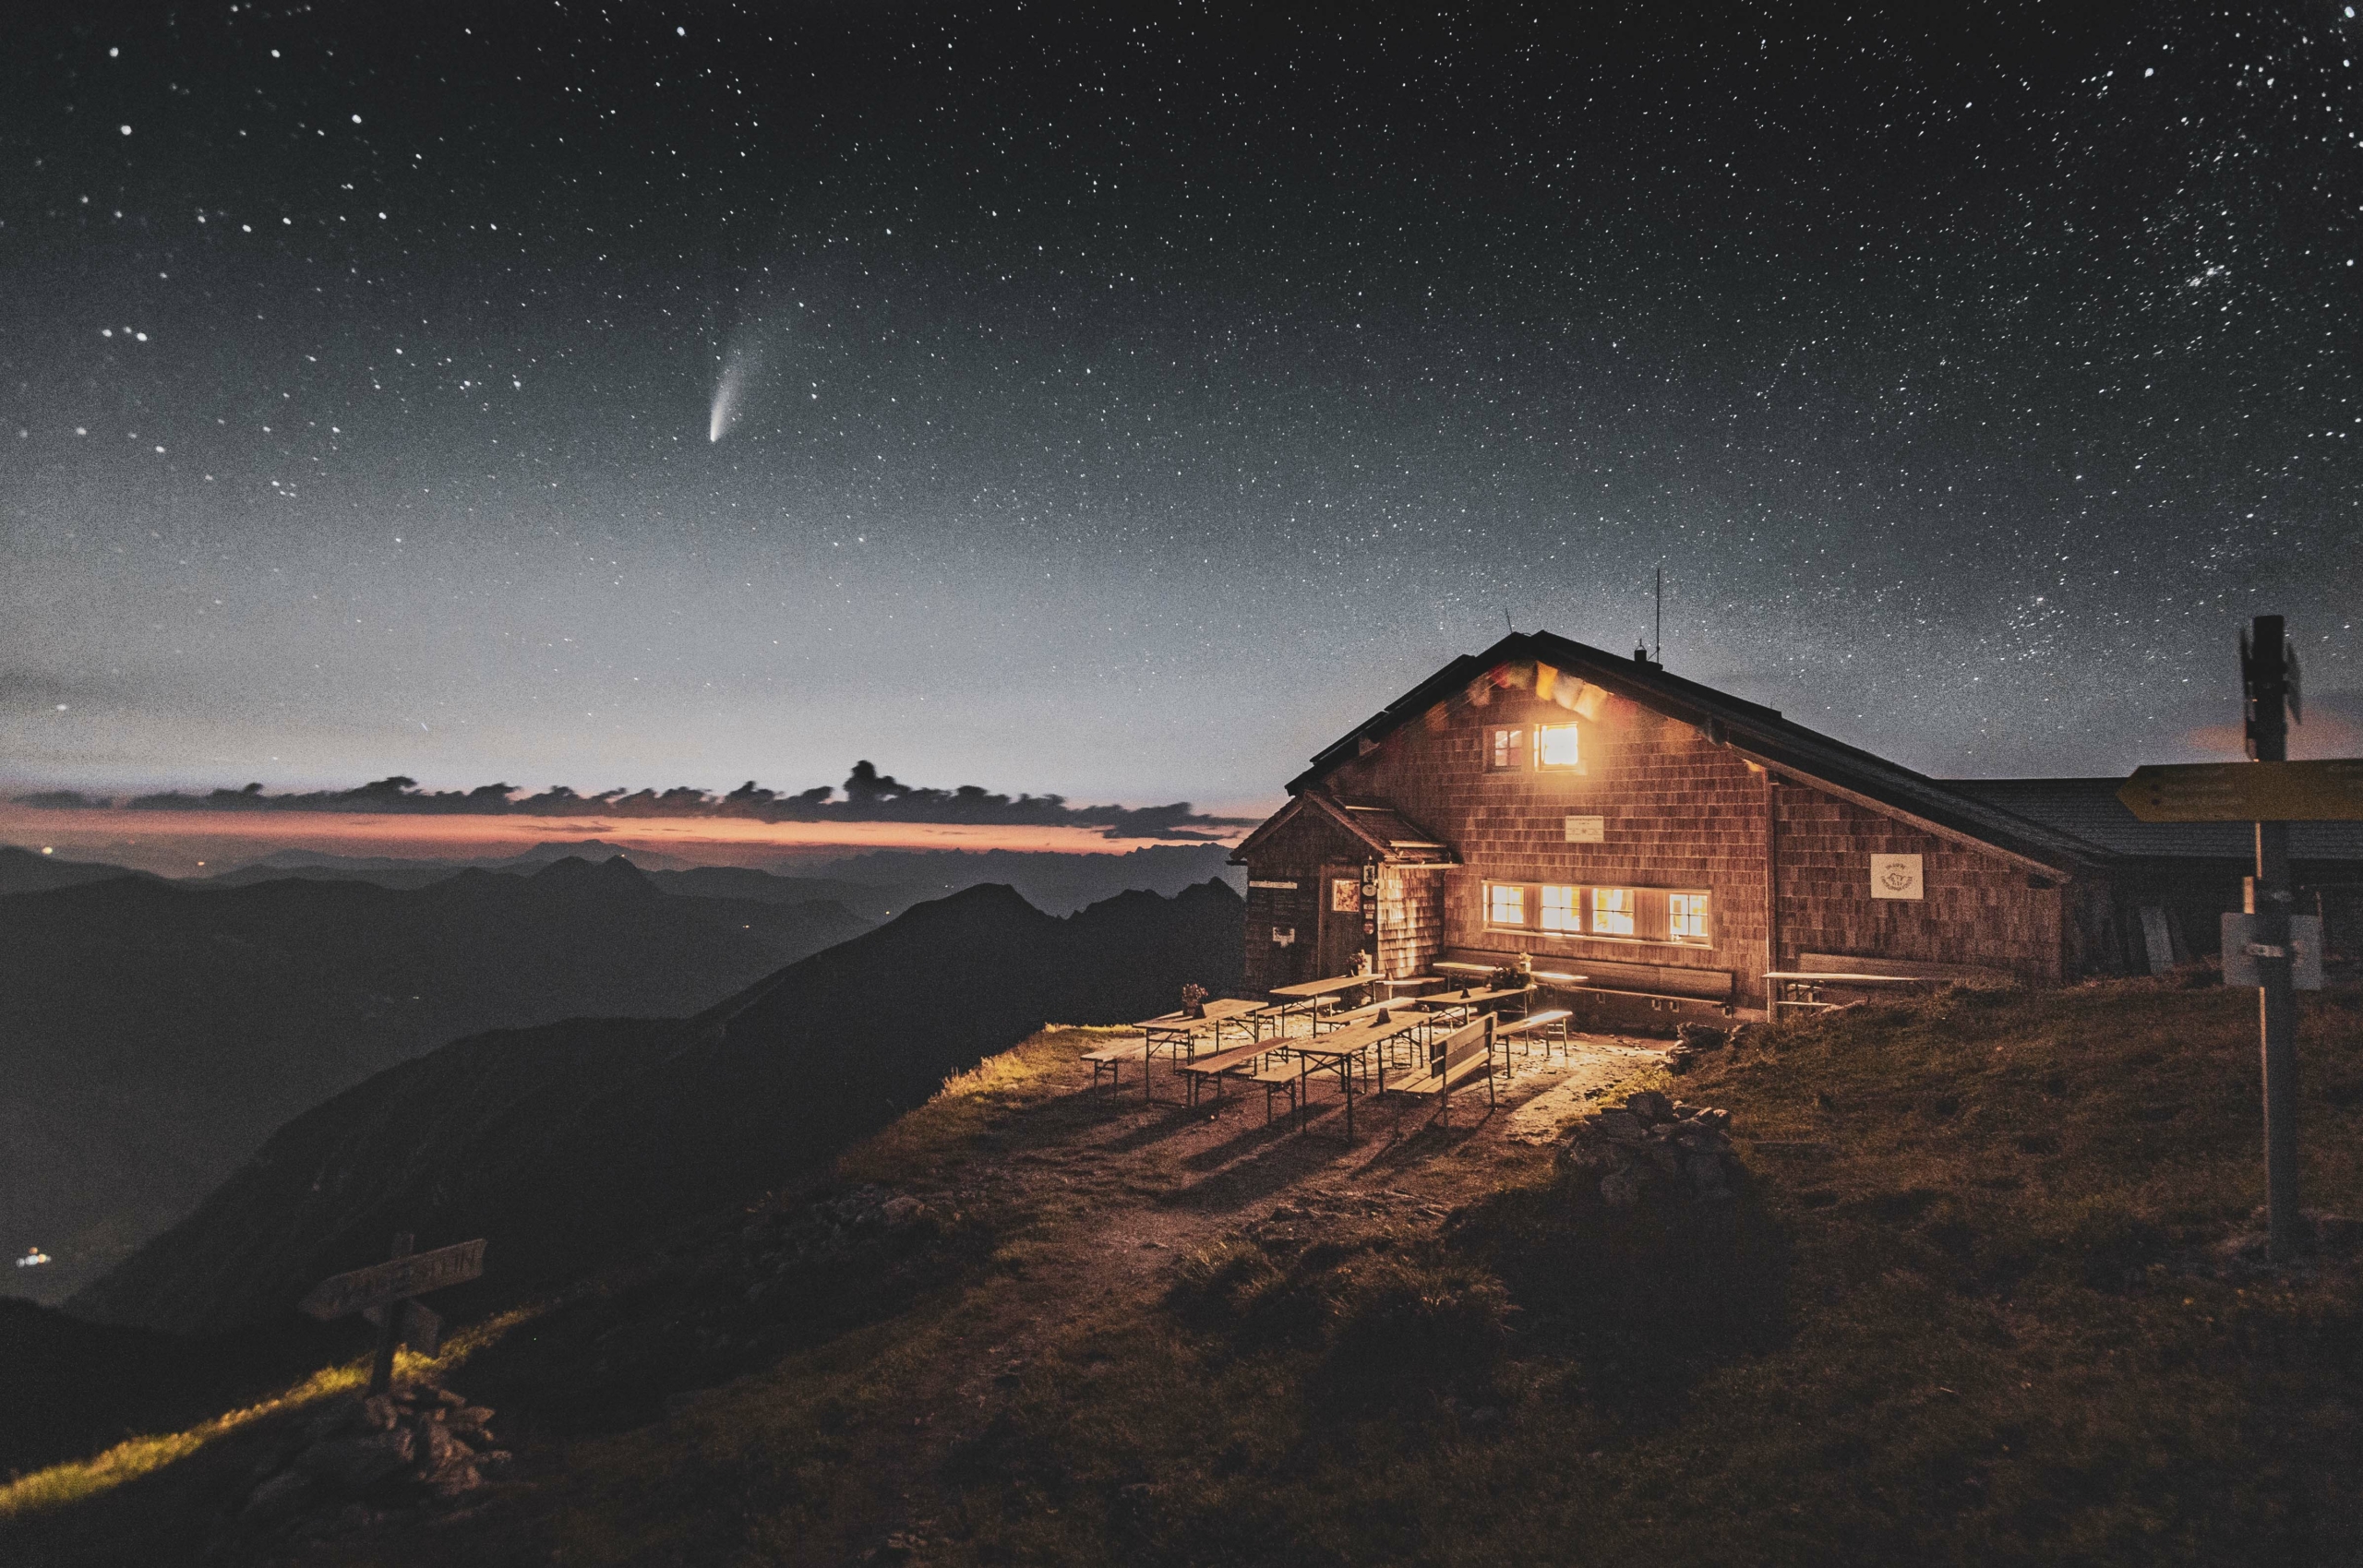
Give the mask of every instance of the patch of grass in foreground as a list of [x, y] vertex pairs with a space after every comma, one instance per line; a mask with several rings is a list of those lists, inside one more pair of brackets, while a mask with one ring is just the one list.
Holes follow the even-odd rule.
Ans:
[[[1741, 1133], [1792, 1147], [1750, 1155], [1756, 1176], [1733, 1210], [1609, 1211], [1576, 1175], [1507, 1190], [1464, 1211], [1439, 1238], [1376, 1229], [1298, 1250], [1240, 1243], [1192, 1263], [1165, 1308], [1146, 1316], [1079, 1307], [1004, 1411], [938, 1471], [934, 1561], [1341, 1563], [1379, 1562], [2353, 1562], [2363, 1499], [2363, 1333], [2351, 1260], [2285, 1279], [2212, 1275], [2208, 1250], [2248, 1224], [2260, 1192], [2253, 1001], [2246, 994], [2120, 985], [2045, 996], [1966, 994], [1784, 1029], [1685, 1083], [1687, 1097], [1732, 1107]], [[2303, 1033], [2307, 1182], [2316, 1206], [2357, 1210], [2363, 996], [2309, 998]]]

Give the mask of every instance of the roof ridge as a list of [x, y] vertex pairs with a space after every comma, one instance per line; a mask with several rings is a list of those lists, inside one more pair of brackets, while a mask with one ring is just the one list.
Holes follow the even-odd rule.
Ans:
[[1732, 696], [1640, 659], [1619, 656], [1549, 631], [1510, 632], [1481, 653], [1459, 655], [1314, 756], [1310, 767], [1287, 784], [1290, 795], [1309, 793], [1340, 765], [1361, 754], [1361, 743], [1392, 733], [1483, 674], [1505, 664], [1534, 660], [1563, 668], [1619, 697], [1686, 723], [1765, 766], [1860, 797], [1868, 803], [2055, 870], [2107, 859], [2110, 850], [1790, 720], [1780, 710]]

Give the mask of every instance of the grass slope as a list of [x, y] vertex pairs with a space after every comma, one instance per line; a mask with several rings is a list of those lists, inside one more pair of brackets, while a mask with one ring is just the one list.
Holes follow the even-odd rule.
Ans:
[[[462, 1385], [513, 1415], [523, 1479], [466, 1529], [385, 1528], [281, 1550], [301, 1562], [824, 1563], [863, 1559], [938, 1562], [2355, 1562], [2363, 1508], [2363, 1329], [2351, 1253], [2270, 1275], [2228, 1252], [2260, 1200], [2253, 999], [2140, 981], [2045, 995], [1970, 993], [1781, 1027], [1672, 1086], [1730, 1110], [1752, 1178], [1731, 1207], [1609, 1210], [1586, 1179], [1483, 1125], [1342, 1146], [1089, 1095], [1073, 1035], [1042, 1036], [988, 1064], [842, 1158], [838, 1180], [902, 1185], [931, 1205], [924, 1233], [824, 1270], [843, 1287], [774, 1267], [775, 1215], [723, 1215], [670, 1260], [547, 1315], [478, 1355]], [[2302, 1099], [2309, 1199], [2325, 1210], [2363, 1211], [2363, 992], [2304, 999]], [[24, 1519], [22, 1538], [56, 1562], [90, 1561], [77, 1543], [166, 1538], [162, 1497], [123, 1493]], [[584, 1416], [582, 1389], [636, 1379], [637, 1411]], [[750, 1280], [800, 1280], [785, 1322], [749, 1299]]]

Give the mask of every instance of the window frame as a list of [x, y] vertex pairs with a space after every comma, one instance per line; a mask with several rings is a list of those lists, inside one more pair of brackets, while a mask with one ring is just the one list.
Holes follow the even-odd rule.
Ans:
[[[1709, 924], [1713, 904], [1710, 892], [1694, 889], [1667, 891], [1668, 913], [1668, 941], [1675, 945], [1703, 947], [1712, 945], [1712, 934]], [[1697, 900], [1696, 908], [1684, 912], [1682, 918], [1697, 923], [1696, 934], [1678, 929], [1674, 904], [1675, 900]]]
[[1521, 724], [1491, 726], [1488, 732], [1485, 755], [1486, 772], [1495, 773], [1515, 773], [1528, 771], [1530, 749], [1530, 726]]
[[[1481, 883], [1481, 912], [1483, 929], [1518, 932], [1557, 940], [1591, 940], [1698, 950], [1710, 949], [1715, 943], [1713, 891], [1705, 887], [1659, 888], [1613, 884], [1559, 883], [1487, 879]], [[1625, 907], [1605, 912], [1630, 921], [1630, 930], [1601, 929], [1601, 893], [1619, 895]], [[1689, 915], [1698, 928], [1697, 934], [1677, 933], [1674, 928], [1674, 899], [1698, 900], [1698, 907]], [[1573, 924], [1564, 927], [1550, 925], [1547, 897], [1564, 890], [1568, 895], [1568, 909]], [[1505, 894], [1515, 897], [1518, 918], [1514, 922], [1502, 919], [1499, 900]]]
[[[1563, 724], [1535, 724], [1530, 726], [1529, 747], [1534, 772], [1571, 773], [1582, 772], [1580, 725], [1572, 722]], [[1565, 733], [1577, 754], [1566, 761], [1546, 761], [1542, 737], [1546, 733], [1555, 735]]]

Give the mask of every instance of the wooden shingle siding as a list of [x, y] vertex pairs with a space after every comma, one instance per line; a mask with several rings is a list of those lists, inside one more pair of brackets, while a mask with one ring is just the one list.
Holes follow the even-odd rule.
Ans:
[[[1580, 722], [1584, 772], [1490, 772], [1486, 765], [1491, 729], [1499, 725], [1570, 722], [1567, 709], [1505, 690], [1481, 709], [1452, 700], [1439, 719], [1397, 728], [1373, 752], [1337, 768], [1331, 787], [1342, 797], [1384, 799], [1452, 844], [1462, 867], [1416, 875], [1442, 884], [1443, 946], [1524, 950], [1565, 958], [1710, 968], [1738, 975], [1742, 1000], [1762, 990], [1765, 784], [1741, 759], [1691, 729], [1618, 699], [1604, 705], [1598, 721]], [[1707, 947], [1486, 930], [1481, 891], [1488, 880], [1708, 890], [1711, 897]], [[1566, 843], [1565, 819], [1572, 814], [1604, 818], [1604, 843]]]
[[[2021, 868], [1911, 828], [1866, 808], [1800, 787], [1780, 790], [1781, 928], [1783, 968], [1805, 952], [1973, 964], [2011, 973], [2031, 983], [2056, 983], [2063, 977], [2062, 890], [2056, 886], [2037, 890]], [[1922, 856], [1925, 898], [1915, 901], [1873, 899], [1869, 885], [1869, 857], [1874, 854]]]

